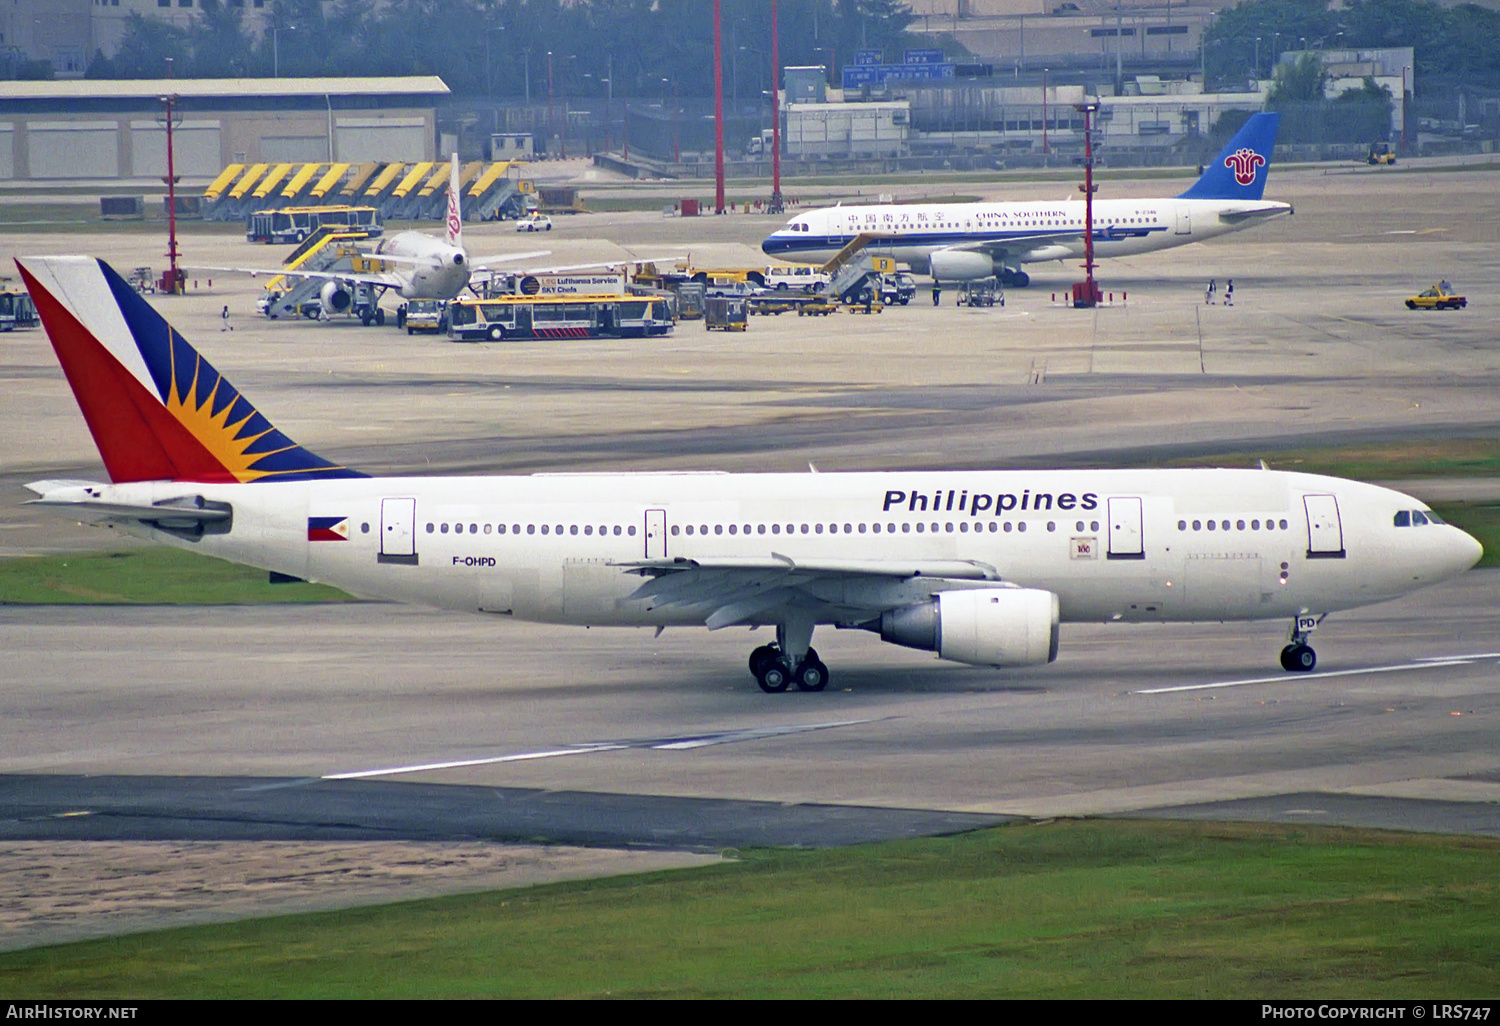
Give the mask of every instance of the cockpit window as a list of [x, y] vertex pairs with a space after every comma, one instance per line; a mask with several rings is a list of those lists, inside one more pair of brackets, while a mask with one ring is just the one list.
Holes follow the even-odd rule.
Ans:
[[1422, 526], [1430, 524], [1445, 524], [1444, 520], [1433, 511], [1411, 510], [1398, 511], [1394, 516], [1393, 521], [1395, 527]]

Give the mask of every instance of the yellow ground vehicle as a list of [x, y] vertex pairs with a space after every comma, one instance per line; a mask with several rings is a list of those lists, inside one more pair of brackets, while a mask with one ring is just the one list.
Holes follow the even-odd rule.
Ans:
[[658, 336], [672, 332], [674, 323], [666, 296], [606, 295], [521, 295], [455, 300], [448, 306], [448, 337], [460, 341]]
[[366, 233], [369, 237], [379, 237], [384, 231], [376, 208], [334, 205], [318, 207], [291, 207], [255, 212], [247, 220], [246, 239], [252, 242], [279, 243], [302, 242], [324, 226], [337, 226]]
[[23, 289], [8, 284], [8, 279], [0, 278], [0, 333], [20, 328], [36, 327], [40, 322], [29, 294]]
[[1367, 164], [1372, 165], [1395, 165], [1397, 162], [1395, 150], [1386, 142], [1371, 143], [1367, 156]]
[[1466, 297], [1458, 294], [1449, 282], [1443, 281], [1406, 300], [1405, 304], [1409, 310], [1426, 309], [1463, 309], [1467, 304]]

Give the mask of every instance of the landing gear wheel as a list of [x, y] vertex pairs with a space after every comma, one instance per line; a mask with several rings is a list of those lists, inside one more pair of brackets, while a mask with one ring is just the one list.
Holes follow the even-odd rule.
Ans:
[[773, 658], [768, 658], [763, 661], [756, 675], [759, 686], [765, 693], [778, 693], [785, 692], [791, 682], [791, 676], [778, 654]]
[[793, 677], [799, 690], [806, 692], [818, 692], [824, 690], [828, 681], [828, 669], [817, 657], [815, 653], [809, 650], [808, 655], [795, 671]]
[[1316, 654], [1310, 646], [1294, 643], [1286, 646], [1281, 653], [1280, 659], [1282, 667], [1289, 672], [1308, 672], [1314, 669], [1316, 665]]
[[378, 308], [375, 313], [374, 319], [376, 326], [384, 326], [386, 318], [385, 312], [382, 308]]
[[758, 678], [761, 665], [767, 660], [779, 658], [780, 652], [775, 645], [763, 645], [752, 651], [748, 661], [750, 672]]

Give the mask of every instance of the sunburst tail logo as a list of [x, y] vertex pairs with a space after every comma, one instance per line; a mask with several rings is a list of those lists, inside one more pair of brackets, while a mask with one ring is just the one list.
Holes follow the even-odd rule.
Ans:
[[167, 480], [223, 483], [364, 476], [314, 455], [280, 432], [108, 265], [92, 258], [44, 256], [19, 262], [48, 334], [113, 481]]

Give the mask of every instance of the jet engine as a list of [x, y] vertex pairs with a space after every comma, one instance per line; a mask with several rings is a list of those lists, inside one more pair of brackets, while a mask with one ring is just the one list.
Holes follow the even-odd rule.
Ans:
[[352, 302], [352, 292], [343, 284], [335, 280], [329, 280], [323, 286], [320, 292], [320, 302], [324, 311], [328, 313], [342, 313], [349, 309]]
[[882, 640], [908, 647], [937, 652], [941, 658], [972, 665], [995, 666], [1036, 665], [1056, 660], [1059, 634], [1059, 602], [1056, 594], [1039, 589], [985, 588], [939, 592], [931, 601], [882, 613], [877, 625]]
[[947, 282], [977, 280], [1000, 274], [1003, 270], [990, 256], [982, 252], [963, 250], [937, 250], [929, 255], [929, 272], [936, 281]]

